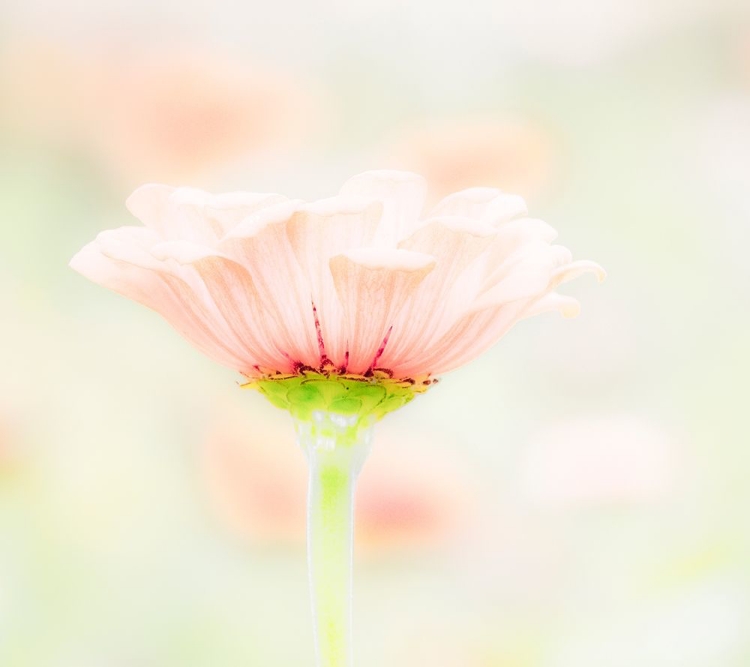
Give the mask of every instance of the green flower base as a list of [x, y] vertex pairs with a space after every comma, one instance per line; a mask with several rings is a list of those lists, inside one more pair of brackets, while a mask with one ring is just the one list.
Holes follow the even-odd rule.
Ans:
[[243, 387], [254, 388], [264, 395], [273, 405], [288, 410], [298, 421], [310, 421], [315, 412], [321, 412], [356, 417], [358, 421], [377, 420], [410, 402], [416, 394], [424, 392], [435, 380], [428, 377], [417, 379], [395, 379], [377, 371], [370, 376], [324, 373], [316, 371], [305, 371], [295, 375], [267, 375], [246, 383]]

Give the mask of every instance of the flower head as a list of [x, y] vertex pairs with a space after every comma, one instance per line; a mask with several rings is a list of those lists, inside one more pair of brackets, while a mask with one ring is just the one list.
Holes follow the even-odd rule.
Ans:
[[73, 258], [72, 267], [89, 278], [161, 313], [186, 339], [216, 361], [240, 372], [275, 403], [305, 417], [318, 408], [333, 408], [333, 412], [382, 415], [406, 402], [438, 375], [461, 366], [492, 346], [520, 319], [554, 309], [569, 317], [578, 313], [578, 301], [555, 293], [556, 286], [586, 271], [603, 277], [603, 270], [591, 261], [573, 261], [568, 249], [552, 243], [557, 233], [543, 221], [529, 218], [522, 198], [489, 188], [473, 188], [450, 195], [424, 214], [425, 181], [409, 172], [375, 171], [357, 175], [345, 183], [336, 197], [308, 203], [272, 194], [236, 193], [213, 195], [189, 188], [146, 185], [135, 191], [126, 205], [145, 226], [104, 231]]

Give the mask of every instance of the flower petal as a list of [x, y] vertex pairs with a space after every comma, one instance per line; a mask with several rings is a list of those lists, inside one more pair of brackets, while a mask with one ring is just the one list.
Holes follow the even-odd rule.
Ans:
[[372, 201], [383, 202], [383, 213], [375, 244], [393, 247], [417, 226], [426, 196], [426, 183], [423, 177], [410, 172], [382, 170], [362, 173], [348, 180], [341, 188], [339, 195], [359, 197]]
[[195, 188], [184, 187], [176, 188], [161, 185], [149, 184], [138, 188], [129, 198], [126, 203], [129, 210], [146, 225], [156, 231], [165, 239], [194, 241], [212, 246], [242, 220], [264, 208], [286, 201], [285, 197], [276, 194], [235, 192], [215, 195]]
[[275, 341], [294, 362], [317, 368], [321, 361], [309, 282], [298, 261], [288, 233], [290, 222], [301, 206], [301, 202], [287, 202], [267, 207], [252, 215], [228, 233], [218, 245], [218, 250], [240, 264], [247, 270], [258, 293], [258, 298], [272, 314], [269, 321], [275, 321], [279, 327], [274, 334]]
[[571, 259], [570, 251], [562, 246], [551, 246], [541, 243], [525, 244], [502, 263], [495, 274], [497, 281], [483, 292], [471, 306], [471, 310], [479, 310], [503, 303], [536, 296], [546, 292], [550, 287], [550, 281], [557, 267], [569, 263]]
[[170, 260], [191, 268], [197, 273], [192, 282], [198, 279], [205, 284], [210, 300], [218, 309], [237, 339], [241, 341], [247, 357], [254, 360], [259, 367], [282, 372], [292, 372], [295, 363], [280, 345], [284, 337], [278, 333], [284, 329], [280, 319], [284, 315], [261, 299], [249, 273], [243, 266], [230, 258], [201, 245], [185, 241], [169, 241], [155, 245], [151, 252], [156, 258], [166, 262]]
[[94, 243], [100, 252], [107, 257], [145, 268], [154, 269], [161, 269], [161, 264], [151, 253], [151, 246], [160, 240], [158, 234], [149, 228], [125, 226], [112, 230], [106, 230], [98, 234]]
[[347, 367], [350, 372], [363, 373], [377, 365], [397, 316], [420, 283], [435, 267], [436, 261], [434, 257], [421, 253], [398, 249], [363, 248], [348, 251], [331, 259], [330, 266], [335, 286], [342, 304], [348, 327], [348, 348], [350, 354]]
[[522, 319], [525, 319], [540, 314], [553, 311], [558, 311], [564, 318], [572, 318], [577, 317], [580, 312], [581, 306], [580, 302], [576, 299], [566, 295], [562, 295], [555, 292], [550, 292], [537, 299], [529, 305], [523, 312]]
[[551, 287], [555, 287], [586, 273], [594, 273], [600, 283], [606, 279], [606, 271], [598, 264], [589, 260], [580, 260], [572, 262], [560, 267], [553, 272], [551, 279]]
[[535, 251], [539, 249], [546, 254], [546, 248], [557, 236], [557, 232], [548, 224], [540, 220], [528, 218], [521, 218], [503, 223], [498, 227], [496, 237], [488, 249], [484, 263], [484, 275], [483, 286], [486, 290], [500, 281], [507, 273], [508, 268], [517, 258], [530, 250]]
[[424, 279], [406, 306], [400, 313], [394, 326], [399, 335], [393, 339], [383, 355], [383, 365], [388, 368], [398, 360], [429, 343], [450, 327], [480, 286], [480, 275], [472, 265], [493, 241], [496, 231], [490, 227], [474, 223], [469, 219], [453, 216], [433, 218], [399, 244], [399, 248], [429, 254], [437, 259], [436, 268]]
[[[154, 259], [153, 262], [131, 263], [123, 259], [117, 259], [103, 253], [97, 240], [83, 248], [70, 262], [71, 267], [89, 279], [140, 303], [158, 312], [186, 339], [205, 354], [221, 364], [243, 372], [252, 370], [253, 362], [248, 360], [232, 336], [227, 334], [225, 324], [193, 288], [181, 278], [170, 273]], [[144, 257], [132, 256], [138, 261]], [[124, 250], [120, 256], [128, 256]]]
[[175, 241], [165, 241], [157, 243], [150, 249], [150, 254], [159, 261], [163, 262], [169, 260], [173, 260], [179, 264], [184, 265], [188, 265], [208, 256], [216, 255], [218, 253], [211, 248], [201, 244], [189, 241], [181, 240]]
[[462, 315], [440, 339], [426, 347], [410, 358], [406, 358], [392, 369], [396, 376], [412, 377], [416, 374], [430, 373], [436, 375], [455, 369], [479, 355], [493, 345], [513, 326], [528, 303], [528, 300], [520, 300], [495, 307], [477, 311], [473, 310]]
[[497, 225], [527, 214], [527, 207], [522, 197], [505, 193], [495, 188], [478, 187], [463, 190], [452, 194], [439, 201], [430, 213], [430, 217], [446, 215], [454, 215], [473, 218], [487, 224]]
[[176, 188], [165, 185], [152, 183], [143, 185], [136, 189], [126, 200], [126, 208], [146, 226], [159, 232], [163, 230], [169, 207], [169, 198]]
[[288, 223], [287, 230], [292, 249], [308, 283], [320, 329], [320, 343], [321, 353], [336, 366], [341, 367], [346, 362], [347, 330], [341, 304], [338, 298], [329, 266], [330, 258], [352, 248], [367, 246], [371, 244], [376, 235], [383, 208], [382, 204], [364, 199], [339, 196], [303, 206], [295, 212]]
[[505, 277], [471, 303], [469, 307], [439, 339], [423, 347], [421, 351], [392, 365], [394, 373], [401, 375], [419, 372], [438, 374], [452, 370], [466, 363], [491, 347], [520, 320], [551, 310], [558, 310], [565, 317], [576, 317], [580, 307], [576, 299], [553, 293], [555, 278], [595, 270], [591, 263], [570, 263], [570, 252], [564, 247], [537, 243], [530, 247], [521, 247], [507, 263]]
[[280, 372], [293, 372], [294, 364], [281, 345], [282, 339], [278, 332], [283, 328], [278, 321], [279, 314], [275, 309], [271, 309], [261, 300], [249, 273], [242, 265], [226, 257], [218, 255], [206, 255], [202, 257], [197, 256], [191, 263], [204, 283], [212, 300], [234, 334], [242, 343], [247, 355], [259, 368], [270, 369]]

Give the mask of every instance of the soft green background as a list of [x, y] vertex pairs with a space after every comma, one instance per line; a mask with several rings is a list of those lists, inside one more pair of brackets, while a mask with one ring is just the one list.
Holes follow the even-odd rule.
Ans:
[[[331, 195], [349, 174], [386, 165], [379, 157], [391, 138], [434, 119], [488, 117], [529, 120], [550, 136], [551, 176], [529, 201], [533, 215], [549, 221], [578, 258], [597, 259], [610, 273], [603, 287], [583, 278], [565, 289], [584, 303], [577, 321], [547, 316], [520, 324], [497, 347], [382, 423], [383, 442], [434, 442], [434, 457], [457, 456], [466, 462], [467, 526], [443, 542], [361, 556], [356, 565], [355, 632], [359, 666], [470, 667], [743, 667], [750, 664], [750, 432], [748, 428], [750, 289], [750, 14], [728, 0], [465, 2], [375, 2], [171, 3], [164, 0], [94, 3], [9, 0], [0, 11], [0, 44], [22, 45], [41, 38], [93, 52], [103, 44], [129, 52], [168, 42], [229, 52], [238, 61], [283, 69], [312, 92], [317, 110], [312, 128], [279, 158], [270, 147], [226, 167], [199, 175], [190, 184], [213, 189], [268, 189], [310, 198]], [[137, 173], [121, 174], [63, 126], [22, 123], [37, 80], [29, 78], [26, 100], [13, 88], [0, 91], [0, 664], [9, 667], [225, 667], [313, 664], [303, 544], [237, 538], [213, 512], [201, 473], [203, 444], [228, 405], [246, 415], [248, 442], [269, 432], [287, 434], [268, 447], [294, 448], [291, 424], [259, 396], [237, 389], [237, 376], [201, 357], [154, 314], [89, 283], [66, 267], [70, 257], [99, 230], [130, 223], [122, 201], [140, 180]], [[2, 71], [25, 71], [15, 49]], [[89, 113], [61, 93], [60, 108]], [[52, 121], [62, 114], [43, 94]]]

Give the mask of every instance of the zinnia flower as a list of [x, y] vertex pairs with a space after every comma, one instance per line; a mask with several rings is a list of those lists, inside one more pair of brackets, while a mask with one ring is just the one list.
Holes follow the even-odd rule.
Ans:
[[[236, 193], [212, 195], [195, 189], [146, 184], [128, 198], [127, 208], [146, 225], [105, 231], [76, 255], [70, 265], [88, 278], [159, 311], [192, 344], [219, 363], [241, 372], [278, 404], [285, 401], [272, 390], [272, 380], [300, 377], [382, 380], [391, 390], [403, 384], [415, 392], [428, 386], [435, 377], [463, 365], [491, 347], [520, 319], [554, 309], [569, 317], [579, 313], [577, 300], [555, 293], [556, 286], [584, 272], [604, 273], [593, 261], [573, 261], [567, 248], [552, 243], [557, 233], [544, 222], [528, 217], [523, 199], [493, 189], [473, 188], [448, 196], [425, 215], [421, 215], [426, 183], [414, 173], [368, 172], [350, 179], [335, 197], [308, 203], [272, 194]], [[338, 406], [348, 412], [363, 408], [341, 399]]]
[[424, 215], [425, 181], [413, 173], [383, 171], [361, 174], [346, 182], [337, 196], [310, 203], [270, 194], [233, 193], [214, 196], [194, 189], [150, 185], [140, 188], [127, 200], [130, 211], [146, 225], [103, 232], [72, 259], [72, 266], [82, 274], [161, 313], [183, 336], [216, 361], [242, 373], [252, 386], [295, 417], [298, 438], [309, 460], [308, 547], [318, 662], [323, 667], [351, 666], [351, 589], [352, 502], [354, 483], [371, 445], [373, 422], [425, 390], [438, 375], [463, 365], [493, 345], [520, 319], [554, 309], [569, 317], [578, 313], [578, 302], [555, 292], [556, 286], [584, 272], [604, 273], [596, 263], [572, 260], [569, 250], [552, 243], [557, 233], [546, 223], [528, 217], [523, 199], [489, 188], [473, 188], [449, 195]]

